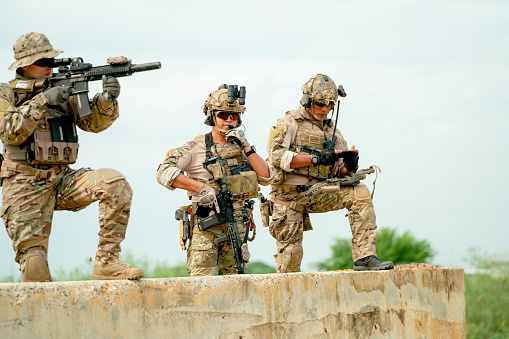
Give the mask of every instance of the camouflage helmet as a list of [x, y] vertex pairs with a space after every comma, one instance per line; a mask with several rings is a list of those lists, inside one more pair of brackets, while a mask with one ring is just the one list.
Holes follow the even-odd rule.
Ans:
[[336, 85], [333, 80], [329, 77], [323, 74], [317, 74], [305, 83], [302, 87], [303, 96], [300, 101], [301, 105], [305, 107], [310, 107], [312, 101], [315, 101], [323, 103], [329, 106], [334, 106], [338, 98], [338, 90]]
[[240, 98], [237, 95], [231, 103], [228, 102], [228, 86], [225, 84], [223, 84], [218, 87], [218, 90], [211, 92], [208, 96], [203, 106], [203, 111], [206, 116], [205, 123], [206, 125], [213, 126], [213, 111], [225, 111], [243, 114], [245, 110], [245, 105], [239, 103]]
[[36, 32], [29, 32], [18, 38], [13, 47], [15, 62], [7, 69], [12, 70], [33, 64], [37, 60], [45, 58], [54, 58], [64, 51], [63, 50], [55, 49], [54, 50], [48, 39], [44, 34]]

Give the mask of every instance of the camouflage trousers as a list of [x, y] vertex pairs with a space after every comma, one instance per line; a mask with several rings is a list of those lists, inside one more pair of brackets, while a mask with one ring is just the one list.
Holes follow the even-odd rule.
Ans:
[[375, 245], [376, 237], [376, 218], [370, 192], [366, 185], [361, 183], [353, 187], [341, 187], [339, 191], [332, 193], [318, 193], [310, 199], [303, 193], [294, 192], [275, 195], [278, 199], [299, 202], [305, 206], [304, 211], [300, 212], [287, 206], [275, 203], [273, 208], [272, 221], [269, 226], [269, 232], [276, 240], [278, 254], [275, 255], [278, 273], [299, 272], [303, 255], [303, 231], [311, 229], [308, 213], [321, 213], [347, 208], [352, 235], [352, 255], [354, 261], [370, 255], [376, 255]]
[[[210, 228], [202, 232], [195, 227], [190, 244], [187, 250], [187, 269], [190, 276], [208, 276], [215, 275], [216, 267], [219, 275], [226, 275], [239, 274], [236, 266], [230, 241], [217, 244], [217, 238], [227, 235], [227, 228], [226, 224], [221, 224]], [[248, 224], [244, 222], [240, 211], [235, 211], [235, 217], [241, 241], [243, 241]], [[246, 269], [246, 263], [243, 268]]]
[[85, 169], [74, 170], [64, 166], [62, 171], [47, 179], [35, 180], [35, 176], [17, 172], [9, 173], [2, 168], [3, 186], [2, 206], [0, 212], [9, 236], [13, 241], [13, 248], [16, 254], [15, 260], [19, 263], [23, 259], [28, 249], [36, 247], [43, 248], [46, 262], [49, 238], [51, 231], [53, 212], [57, 210], [64, 210], [79, 211], [99, 199], [99, 251], [111, 253], [120, 251], [120, 244], [124, 239], [129, 216], [132, 197], [132, 190], [122, 174], [112, 169], [101, 169], [97, 170]]

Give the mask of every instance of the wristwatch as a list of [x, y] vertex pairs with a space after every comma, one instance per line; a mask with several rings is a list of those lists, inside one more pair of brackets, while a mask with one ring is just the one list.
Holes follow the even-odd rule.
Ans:
[[319, 161], [319, 157], [318, 154], [312, 154], [311, 161], [313, 165], [318, 165]]
[[256, 153], [256, 149], [255, 147], [251, 145], [251, 150], [245, 153], [246, 158], [247, 157], [252, 154], [255, 153]]

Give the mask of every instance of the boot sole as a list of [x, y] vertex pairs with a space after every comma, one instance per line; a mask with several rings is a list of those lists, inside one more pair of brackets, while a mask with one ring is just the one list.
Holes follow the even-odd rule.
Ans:
[[136, 280], [140, 279], [144, 277], [144, 273], [140, 273], [142, 274], [138, 274], [130, 276], [110, 276], [96, 275], [92, 274], [92, 280]]
[[382, 266], [374, 267], [358, 266], [354, 266], [354, 271], [358, 271], [375, 270], [389, 270], [394, 268], [394, 265], [386, 265]]

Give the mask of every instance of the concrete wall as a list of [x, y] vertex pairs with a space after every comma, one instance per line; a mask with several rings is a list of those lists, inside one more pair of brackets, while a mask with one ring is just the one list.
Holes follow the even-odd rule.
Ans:
[[417, 269], [379, 272], [336, 272], [280, 274], [193, 278], [146, 279], [139, 281], [96, 281], [45, 283], [0, 283], [0, 338], [244, 338], [466, 338], [464, 287], [463, 271], [456, 269]]

